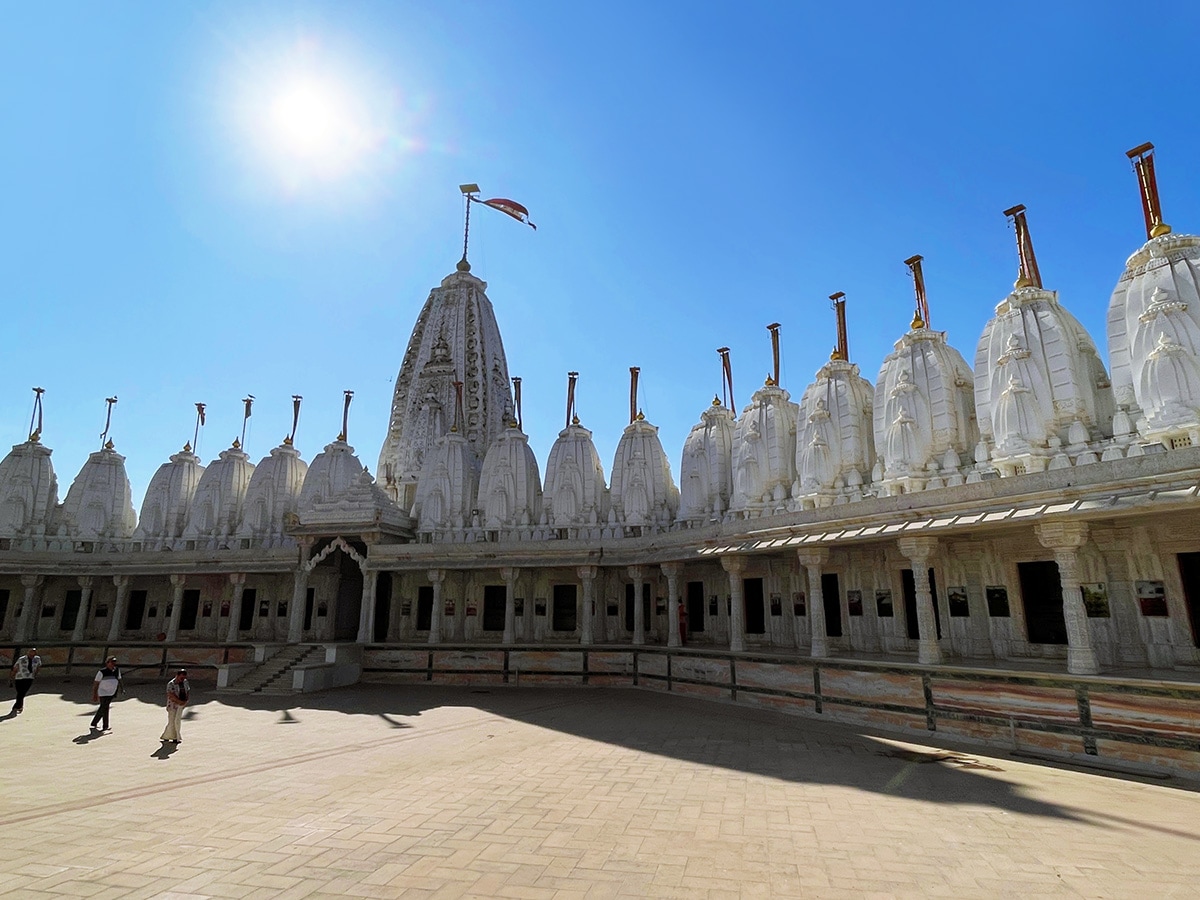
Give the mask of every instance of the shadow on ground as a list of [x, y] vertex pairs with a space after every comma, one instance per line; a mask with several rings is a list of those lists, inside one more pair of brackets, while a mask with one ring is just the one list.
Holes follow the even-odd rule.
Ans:
[[[625, 688], [495, 688], [368, 684], [305, 695], [217, 694], [211, 684], [193, 684], [193, 700], [184, 718], [202, 722], [209, 710], [222, 706], [279, 713], [271, 724], [303, 729], [307, 714], [318, 709], [374, 719], [389, 733], [420, 732], [420, 718], [426, 711], [447, 707], [468, 708], [578, 738], [620, 746], [634, 751], [668, 756], [703, 767], [716, 767], [789, 782], [839, 786], [931, 803], [975, 805], [1025, 815], [1080, 821], [1107, 828], [1138, 827], [1200, 841], [1200, 833], [1186, 833], [1116, 815], [1051, 803], [1027, 795], [1019, 782], [1003, 775], [1007, 761], [1000, 750], [985, 758], [935, 734], [886, 737], [884, 732], [711, 701]], [[38, 702], [38, 694], [54, 694], [81, 707], [80, 715], [91, 715], [90, 682], [85, 677], [58, 677], [42, 680], [26, 701], [27, 709]], [[166, 678], [149, 681], [127, 680], [123, 702], [164, 706]], [[166, 743], [151, 755], [166, 760], [177, 749]], [[1197, 786], [1175, 781], [1168, 786], [1193, 791]], [[76, 737], [76, 744], [94, 740], [95, 734]], [[0, 694], [0, 703], [11, 696], [11, 690]], [[365, 733], [356, 725], [356, 741]]]

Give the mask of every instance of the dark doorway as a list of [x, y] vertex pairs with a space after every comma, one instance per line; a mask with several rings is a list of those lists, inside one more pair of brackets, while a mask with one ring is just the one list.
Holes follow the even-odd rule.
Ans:
[[765, 634], [764, 587], [762, 578], [748, 578], [743, 580], [743, 592], [745, 615], [745, 634]]
[[688, 582], [687, 587], [687, 627], [688, 633], [704, 633], [705, 618], [704, 599], [704, 582]]
[[1200, 648], [1200, 553], [1183, 553], [1178, 555], [1178, 559], [1183, 586], [1184, 596], [1189, 616], [1191, 629], [1194, 645]]
[[63, 630], [73, 630], [81, 602], [82, 594], [81, 590], [71, 590], [66, 592], [64, 600], [62, 616], [60, 622], [60, 628]]
[[837, 573], [826, 573], [821, 576], [821, 585], [826, 623], [826, 634], [830, 637], [839, 637], [843, 635], [841, 611], [840, 582]]
[[1018, 563], [1018, 570], [1029, 643], [1064, 645], [1068, 643], [1065, 622], [1060, 576], [1057, 563], [1053, 561]]
[[491, 632], [503, 631], [505, 626], [507, 595], [507, 589], [505, 585], [485, 585], [484, 590], [482, 631]]
[[315, 588], [306, 588], [304, 612], [303, 630], [307, 631], [312, 628], [313, 618], [315, 607]]
[[341, 550], [336, 553], [339, 569], [339, 576], [334, 624], [333, 640], [346, 641], [356, 641], [362, 604], [363, 574], [357, 563]]
[[179, 630], [195, 630], [200, 601], [200, 590], [185, 590], [183, 594], [181, 614], [179, 621]]
[[[912, 569], [903, 569], [902, 574], [902, 585], [905, 607], [906, 627], [908, 639], [917, 640], [920, 638], [914, 577]], [[930, 568], [928, 574], [937, 638], [941, 640], [940, 615], [938, 604], [938, 597], [934, 569]]]
[[240, 608], [238, 612], [238, 627], [239, 631], [248, 631], [253, 628], [255, 608], [257, 603], [257, 590], [249, 587], [243, 590]]
[[576, 584], [560, 584], [553, 587], [552, 631], [574, 631], [577, 625]]
[[3, 627], [6, 621], [10, 597], [10, 591], [7, 589], [0, 589], [0, 627]]
[[141, 628], [146, 609], [148, 592], [144, 590], [130, 590], [124, 629], [133, 631]]
[[[626, 598], [624, 614], [625, 620], [625, 630], [630, 632], [634, 631], [634, 601], [636, 586], [629, 582], [626, 586]], [[643, 627], [649, 630], [651, 619], [651, 607], [650, 600], [651, 584], [647, 582], [642, 584]]]
[[416, 631], [431, 631], [433, 602], [433, 586], [420, 586], [418, 590], [416, 621]]
[[392, 593], [392, 578], [389, 572], [379, 572], [377, 576], [375, 598], [374, 626], [371, 638], [374, 642], [386, 642], [389, 629]]

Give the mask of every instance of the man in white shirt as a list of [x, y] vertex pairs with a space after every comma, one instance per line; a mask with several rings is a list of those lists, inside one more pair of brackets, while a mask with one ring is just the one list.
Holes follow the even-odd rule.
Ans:
[[103, 731], [110, 731], [109, 709], [112, 702], [115, 698], [121, 685], [121, 676], [115, 656], [110, 656], [106, 661], [104, 666], [97, 672], [93, 682], [93, 702], [100, 704], [91, 723], [91, 729], [96, 730], [99, 723], [103, 723]]
[[172, 743], [178, 745], [181, 741], [181, 724], [183, 708], [187, 705], [190, 697], [190, 686], [186, 678], [186, 669], [179, 669], [173, 679], [167, 683], [166, 695], [167, 725], [160, 739], [164, 743]]
[[16, 692], [15, 702], [11, 714], [19, 714], [23, 712], [24, 698], [31, 688], [37, 673], [43, 663], [40, 658], [35, 647], [29, 647], [26, 654], [17, 658], [12, 668], [11, 675]]

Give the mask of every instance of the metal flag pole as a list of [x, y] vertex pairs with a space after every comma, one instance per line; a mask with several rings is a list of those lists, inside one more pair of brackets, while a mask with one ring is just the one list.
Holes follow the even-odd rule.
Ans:
[[255, 397], [249, 394], [243, 399], [244, 407], [244, 413], [242, 429], [240, 441], [240, 445], [244, 450], [245, 444], [245, 439], [247, 423], [252, 414], [251, 410]]
[[113, 406], [117, 403], [118, 399], [115, 395], [106, 399], [106, 423], [103, 431], [100, 437], [100, 441], [101, 449], [106, 449], [106, 442], [110, 429]]
[[466, 202], [463, 254], [457, 267], [459, 271], [470, 272], [470, 265], [467, 258], [468, 252], [469, 228], [471, 205], [480, 190], [479, 185], [472, 183], [459, 185]]
[[206, 404], [198, 402], [195, 405], [197, 412], [197, 417], [194, 432], [194, 438], [192, 444], [193, 451], [198, 455], [198, 437], [200, 428], [205, 424], [205, 414]]
[[43, 424], [43, 413], [42, 396], [45, 392], [45, 389], [40, 387], [34, 387], [33, 390], [35, 397], [30, 426], [29, 441], [36, 442], [40, 440]]

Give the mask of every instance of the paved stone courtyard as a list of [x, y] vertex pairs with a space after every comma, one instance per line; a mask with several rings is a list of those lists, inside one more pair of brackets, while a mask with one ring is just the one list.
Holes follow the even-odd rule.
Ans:
[[[199, 685], [178, 748], [165, 749], [156, 741], [165, 721], [159, 681], [139, 683], [113, 708], [113, 732], [90, 737], [90, 688], [83, 679], [45, 678], [27, 701], [24, 716], [0, 718], [0, 894], [17, 897], [166, 898], [414, 897], [1055, 896], [1193, 896], [1200, 879], [1200, 795], [1179, 782], [1145, 782], [950, 749], [936, 740], [926, 748], [840, 726], [725, 705], [628, 690], [362, 686], [303, 697], [225, 697]], [[7, 713], [13, 693], [5, 687], [0, 712]]]

